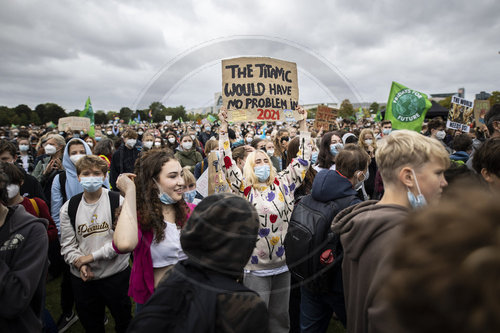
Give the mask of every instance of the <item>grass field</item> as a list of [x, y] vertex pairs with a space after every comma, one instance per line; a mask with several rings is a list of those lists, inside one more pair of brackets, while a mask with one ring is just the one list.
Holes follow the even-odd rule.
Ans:
[[[46, 292], [46, 307], [50, 312], [56, 322], [61, 314], [60, 301], [60, 285], [61, 279], [60, 277], [47, 283]], [[343, 333], [346, 331], [338, 321], [332, 320], [328, 329], [327, 333]], [[76, 333], [85, 332], [79, 320], [69, 329], [65, 332]], [[106, 332], [114, 332], [114, 321], [108, 309], [105, 309], [110, 322], [106, 325]], [[133, 303], [132, 313], [134, 312], [135, 306]]]

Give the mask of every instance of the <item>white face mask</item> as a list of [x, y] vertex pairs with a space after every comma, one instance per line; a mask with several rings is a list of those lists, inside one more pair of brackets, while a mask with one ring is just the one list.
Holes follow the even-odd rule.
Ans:
[[364, 141], [366, 145], [371, 145], [373, 142], [374, 141], [370, 139], [367, 139], [365, 140]]
[[75, 166], [77, 162], [77, 161], [83, 157], [87, 155], [81, 154], [75, 154], [77, 155], [72, 155], [71, 154], [70, 159]]
[[446, 136], [446, 135], [445, 131], [441, 130], [442, 131], [438, 131], [436, 134], [436, 138], [440, 140], [443, 140]]
[[186, 150], [190, 150], [192, 148], [193, 144], [192, 142], [184, 142], [183, 144], [182, 142], [182, 147]]
[[274, 149], [268, 149], [267, 151], [268, 155], [273, 156], [274, 154]]
[[147, 147], [145, 148], [150, 149], [153, 145], [153, 141], [148, 141], [144, 142], [144, 147]]
[[140, 131], [139, 130], [138, 135], [142, 135], [145, 133], [142, 131]]
[[126, 145], [131, 148], [134, 147], [137, 141], [134, 139], [127, 139], [126, 141]]
[[112, 131], [108, 131], [105, 133], [109, 136], [111, 136], [113, 134]]
[[22, 152], [28, 151], [29, 149], [29, 145], [19, 145], [19, 150]]
[[9, 184], [6, 189], [7, 189], [8, 197], [10, 199], [12, 199], [18, 195], [20, 188], [20, 186], [16, 184]]
[[161, 146], [161, 142], [156, 142], [154, 143], [155, 147], [160, 147]]
[[253, 140], [253, 138], [251, 137], [246, 137], [246, 141], [247, 143], [251, 143]]
[[50, 144], [47, 144], [44, 148], [47, 155], [54, 155], [56, 153], [57, 149], [56, 147]]
[[176, 141], [176, 139], [172, 137], [171, 137], [167, 139], [169, 140], [168, 141], [172, 144]]

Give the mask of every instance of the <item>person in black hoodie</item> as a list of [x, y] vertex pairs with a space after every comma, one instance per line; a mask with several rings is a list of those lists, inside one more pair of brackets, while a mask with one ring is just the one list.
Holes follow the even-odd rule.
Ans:
[[47, 258], [48, 245], [47, 228], [47, 220], [38, 218], [26, 212], [23, 206], [19, 205], [7, 207], [9, 187], [10, 180], [4, 171], [5, 162], [0, 162], [0, 305], [0, 332], [42, 332], [42, 324], [43, 298], [45, 290], [45, 279], [48, 265]]
[[[343, 209], [361, 202], [354, 187], [365, 180], [370, 159], [369, 155], [360, 146], [353, 144], [348, 144], [336, 155], [336, 170], [323, 170], [318, 173], [315, 178], [312, 187], [312, 198], [317, 201], [322, 202], [328, 202], [335, 201], [339, 208], [339, 211]], [[307, 285], [301, 286], [301, 305], [300, 324], [302, 332], [326, 332], [333, 313], [335, 313], [344, 326], [346, 325], [346, 312], [343, 294], [328, 292], [321, 292], [310, 290]]]
[[123, 134], [123, 142], [113, 155], [111, 162], [110, 169], [110, 185], [113, 190], [116, 190], [116, 181], [119, 175], [123, 173], [132, 173], [134, 170], [134, 166], [135, 162], [139, 155], [140, 150], [137, 146], [138, 133], [131, 129], [127, 129]]

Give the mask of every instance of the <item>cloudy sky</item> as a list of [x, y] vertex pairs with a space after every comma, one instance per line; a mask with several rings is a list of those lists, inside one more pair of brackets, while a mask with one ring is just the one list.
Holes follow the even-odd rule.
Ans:
[[83, 108], [87, 96], [91, 97], [95, 110], [117, 110], [121, 107], [141, 108], [158, 99], [168, 106], [204, 107], [213, 104], [214, 93], [221, 90], [220, 59], [238, 56], [269, 56], [298, 63], [300, 103], [337, 102], [349, 97], [352, 101], [386, 102], [392, 80], [425, 93], [455, 92], [460, 87], [465, 87], [467, 98], [473, 99], [476, 92], [500, 90], [500, 2], [496, 0], [424, 1], [379, 0], [375, 1], [284, 1], [264, 0], [242, 1], [217, 0], [147, 1], [20, 1], [3, 1], [0, 13], [0, 105], [14, 106], [25, 103], [33, 108], [40, 103], [53, 102], [70, 111]]

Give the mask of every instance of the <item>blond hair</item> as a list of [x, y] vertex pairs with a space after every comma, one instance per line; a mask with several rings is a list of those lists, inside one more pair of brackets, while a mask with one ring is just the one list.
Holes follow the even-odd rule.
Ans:
[[269, 187], [272, 184], [277, 173], [271, 162], [271, 158], [267, 154], [267, 153], [261, 150], [257, 150], [248, 154], [245, 164], [243, 168], [243, 175], [245, 179], [247, 185], [253, 186], [260, 183], [254, 171], [255, 163], [256, 158], [257, 160], [257, 154], [261, 154], [265, 155], [268, 159], [268, 164], [270, 167], [270, 176], [266, 183]]
[[364, 128], [360, 133], [358, 142], [360, 147], [366, 149], [368, 145], [364, 142], [365, 138], [365, 137], [367, 134], [371, 134], [372, 136], [372, 142], [371, 146], [372, 146], [374, 150], [378, 147], [377, 146], [374, 132], [370, 129], [368, 128]]
[[375, 155], [377, 165], [384, 183], [395, 183], [399, 172], [403, 166], [410, 166], [416, 169], [420, 167], [434, 158], [441, 162], [447, 168], [449, 165], [449, 156], [445, 149], [439, 141], [424, 136], [416, 132], [408, 130], [398, 130], [385, 137], [378, 142], [378, 148]]
[[185, 185], [187, 186], [190, 184], [195, 183], [196, 185], [196, 180], [194, 176], [190, 170], [190, 168], [189, 166], [185, 166], [184, 168], [183, 166], [183, 177]]
[[77, 175], [80, 175], [83, 170], [96, 169], [98, 169], [102, 171], [103, 175], [107, 175], [106, 174], [108, 170], [108, 166], [106, 162], [104, 160], [97, 156], [93, 155], [88, 155], [84, 156], [78, 160], [75, 166], [76, 167]]

